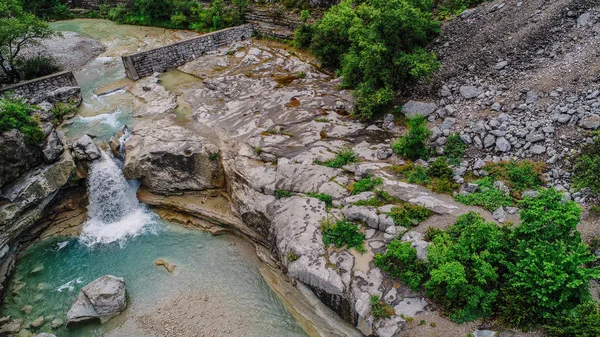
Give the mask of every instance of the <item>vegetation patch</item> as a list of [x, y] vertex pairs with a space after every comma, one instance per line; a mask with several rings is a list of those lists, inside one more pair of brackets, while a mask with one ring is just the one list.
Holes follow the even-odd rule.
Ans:
[[573, 186], [578, 189], [582, 189], [587, 187], [591, 190], [593, 194], [598, 195], [600, 191], [600, 133], [595, 133], [592, 143], [584, 145], [581, 150], [580, 154], [571, 158], [572, 165], [571, 168]]
[[371, 310], [371, 314], [376, 318], [388, 318], [396, 314], [393, 307], [385, 302], [378, 296], [374, 295], [370, 297]]
[[390, 243], [385, 254], [376, 254], [375, 265], [415, 290], [422, 286], [429, 297], [442, 306], [451, 319], [456, 322], [467, 322], [482, 318], [499, 320], [510, 326], [526, 329], [542, 327], [553, 336], [597, 336], [600, 328], [600, 311], [591, 298], [589, 290], [589, 280], [600, 277], [600, 268], [588, 266], [596, 260], [576, 229], [582, 211], [575, 202], [565, 202], [563, 194], [553, 189], [544, 190], [535, 198], [528, 198], [519, 202], [522, 223], [515, 227], [500, 227], [493, 223], [487, 222], [479, 215], [473, 212], [460, 216], [448, 230], [431, 230], [427, 236], [432, 242], [428, 249], [427, 262], [418, 260], [414, 248], [397, 240]]
[[460, 137], [460, 133], [455, 133], [448, 136], [446, 144], [444, 148], [444, 155], [448, 162], [452, 165], [459, 165], [463, 159], [465, 154], [466, 149], [466, 145]]
[[275, 197], [278, 199], [291, 197], [292, 195], [292, 193], [288, 190], [284, 190], [280, 189], [275, 191]]
[[38, 108], [27, 103], [22, 99], [11, 95], [0, 97], [0, 132], [9, 131], [15, 129], [19, 131], [23, 134], [26, 141], [29, 145], [36, 145], [44, 139], [44, 134], [41, 129], [38, 121], [34, 119], [31, 115]]
[[315, 164], [321, 165], [333, 168], [340, 168], [346, 165], [351, 163], [358, 162], [358, 158], [356, 154], [351, 148], [346, 148], [341, 150], [334, 158], [325, 161], [317, 160], [314, 161]]
[[310, 192], [312, 193], [307, 193], [307, 196], [318, 199], [319, 200], [324, 202], [328, 208], [332, 207], [332, 205], [333, 199], [331, 195], [323, 193], [316, 193]]
[[407, 123], [408, 129], [408, 133], [397, 140], [392, 146], [393, 151], [397, 154], [412, 160], [416, 160], [420, 158], [428, 158], [430, 151], [426, 144], [427, 141], [432, 133], [428, 128], [426, 119], [422, 116], [418, 116], [408, 119]]
[[360, 231], [359, 226], [346, 219], [342, 219], [332, 224], [326, 221], [322, 222], [321, 229], [324, 244], [328, 245], [332, 244], [340, 248], [344, 247], [353, 248], [360, 252], [364, 252], [366, 251], [364, 246], [365, 234]]
[[544, 163], [529, 161], [530, 160], [516, 161], [512, 160], [510, 161], [504, 161], [497, 163], [491, 163], [484, 166], [483, 169], [486, 170], [493, 179], [503, 181], [511, 190], [516, 198], [520, 198], [520, 193], [525, 190], [535, 190], [542, 186], [543, 182], [542, 173], [545, 167]]
[[417, 166], [413, 163], [409, 161], [405, 165], [392, 167], [392, 170], [398, 174], [404, 180], [412, 184], [418, 184], [424, 186], [437, 193], [451, 194], [460, 186], [454, 180], [452, 171], [445, 159], [440, 157], [430, 164], [428, 168], [421, 166]]
[[514, 204], [513, 199], [502, 191], [494, 188], [494, 180], [489, 176], [473, 182], [479, 185], [478, 191], [466, 195], [458, 194], [455, 197], [456, 200], [466, 205], [476, 206], [480, 206], [489, 211], [492, 212], [501, 207], [511, 206]]
[[370, 176], [368, 176], [356, 182], [352, 187], [352, 194], [354, 195], [359, 194], [363, 192], [369, 191], [373, 191], [375, 188], [383, 183], [382, 179], [378, 177], [374, 178]]
[[354, 205], [361, 206], [367, 206], [378, 207], [383, 206], [389, 204], [400, 204], [404, 202], [399, 199], [391, 196], [390, 197], [389, 193], [382, 190], [374, 190], [375, 196], [367, 200], [360, 200], [354, 203]]
[[421, 206], [408, 203], [404, 203], [392, 208], [391, 212], [387, 214], [394, 220], [394, 223], [398, 226], [409, 227], [413, 227], [417, 225], [431, 216], [432, 212], [426, 208]]

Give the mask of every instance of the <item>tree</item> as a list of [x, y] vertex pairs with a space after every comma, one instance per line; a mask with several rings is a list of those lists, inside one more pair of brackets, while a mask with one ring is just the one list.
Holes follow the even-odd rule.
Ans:
[[245, 11], [248, 5], [248, 0], [232, 0], [232, 3], [236, 6], [237, 10], [237, 18], [238, 24], [242, 24], [244, 22], [245, 18]]
[[21, 80], [21, 76], [16, 66], [19, 54], [25, 46], [32, 45], [38, 43], [41, 38], [48, 38], [57, 34], [49, 27], [47, 23], [38, 18], [33, 14], [25, 12], [15, 0], [0, 0], [0, 31], [0, 67], [5, 74], [9, 82], [13, 82]]

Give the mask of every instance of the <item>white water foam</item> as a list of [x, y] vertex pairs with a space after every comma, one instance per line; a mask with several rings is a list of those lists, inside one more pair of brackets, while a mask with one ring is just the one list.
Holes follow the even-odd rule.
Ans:
[[103, 124], [113, 128], [119, 128], [123, 125], [118, 119], [122, 112], [119, 108], [112, 113], [108, 113], [100, 114], [94, 116], [84, 117], [79, 117], [76, 122], [84, 124], [94, 123]]
[[72, 292], [75, 288], [75, 284], [81, 284], [82, 282], [81, 277], [78, 278], [73, 280], [72, 280], [58, 287], [57, 290], [58, 292], [62, 292], [65, 288], [66, 289], [70, 292]]
[[122, 244], [128, 239], [149, 231], [154, 231], [155, 215], [138, 201], [136, 196], [137, 184], [133, 182], [128, 182], [124, 177], [121, 169], [114, 159], [104, 152], [102, 158], [91, 164], [88, 180], [88, 196], [89, 200], [88, 213], [88, 219], [84, 226], [79, 240], [87, 245], [105, 244], [115, 242]]

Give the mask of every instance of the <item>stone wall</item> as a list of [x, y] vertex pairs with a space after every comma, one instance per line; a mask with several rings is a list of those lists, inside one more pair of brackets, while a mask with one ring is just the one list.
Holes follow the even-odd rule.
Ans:
[[100, 5], [107, 5], [111, 7], [115, 7], [120, 4], [123, 4], [127, 6], [131, 6], [133, 4], [133, 0], [64, 0], [64, 3], [71, 8], [95, 9], [98, 9]]
[[152, 74], [155, 72], [162, 72], [176, 68], [201, 56], [207, 52], [232, 43], [238, 41], [247, 39], [251, 37], [253, 33], [253, 27], [248, 24], [233, 27], [217, 31], [194, 38], [151, 50], [137, 53], [131, 55], [123, 56], [122, 59], [128, 78], [135, 80]]
[[40, 97], [45, 96], [46, 93], [64, 87], [78, 86], [77, 82], [72, 72], [68, 71], [65, 71], [27, 81], [22, 82], [6, 87], [0, 89], [0, 94], [10, 92], [29, 99], [36, 97]]

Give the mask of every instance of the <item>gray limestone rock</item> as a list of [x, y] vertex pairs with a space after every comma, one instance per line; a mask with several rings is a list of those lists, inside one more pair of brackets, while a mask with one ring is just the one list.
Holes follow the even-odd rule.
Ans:
[[503, 207], [500, 207], [494, 211], [493, 214], [493, 218], [498, 221], [498, 222], [503, 223], [506, 221], [506, 213]]
[[56, 132], [53, 130], [46, 139], [46, 143], [42, 151], [44, 157], [45, 163], [50, 163], [54, 162], [59, 159], [60, 155], [63, 153], [64, 149], [63, 145]]
[[87, 161], [92, 161], [101, 158], [101, 153], [97, 146], [89, 135], [85, 135], [80, 137], [77, 141], [74, 142], [73, 147], [74, 152], [75, 156], [78, 160]]
[[593, 114], [589, 115], [585, 115], [580, 121], [579, 124], [582, 128], [594, 130], [598, 129], [600, 126], [600, 116], [598, 115]]
[[510, 142], [503, 137], [498, 137], [500, 138], [496, 139], [496, 151], [502, 152], [505, 153], [511, 150], [512, 147], [511, 146]]
[[365, 223], [370, 227], [375, 229], [379, 229], [379, 217], [377, 211], [375, 207], [357, 206], [347, 206], [342, 209], [342, 213], [345, 215], [348, 220], [353, 221], [359, 221]]
[[417, 115], [421, 115], [426, 117], [430, 115], [437, 109], [437, 104], [433, 103], [414, 101], [409, 101], [404, 105], [402, 109], [402, 113], [407, 117], [411, 118]]
[[477, 97], [483, 93], [483, 90], [474, 86], [461, 86], [459, 90], [464, 99], [469, 99], [475, 98]]
[[411, 246], [416, 249], [417, 253], [417, 258], [424, 261], [427, 259], [427, 249], [430, 243], [423, 240], [425, 234], [413, 231], [409, 231], [404, 234], [401, 240], [403, 242], [411, 242]]
[[121, 278], [109, 275], [105, 275], [93, 281], [82, 288], [75, 302], [67, 314], [66, 319], [67, 326], [72, 323], [98, 320], [102, 323], [119, 314], [126, 309], [126, 297], [125, 281]]

